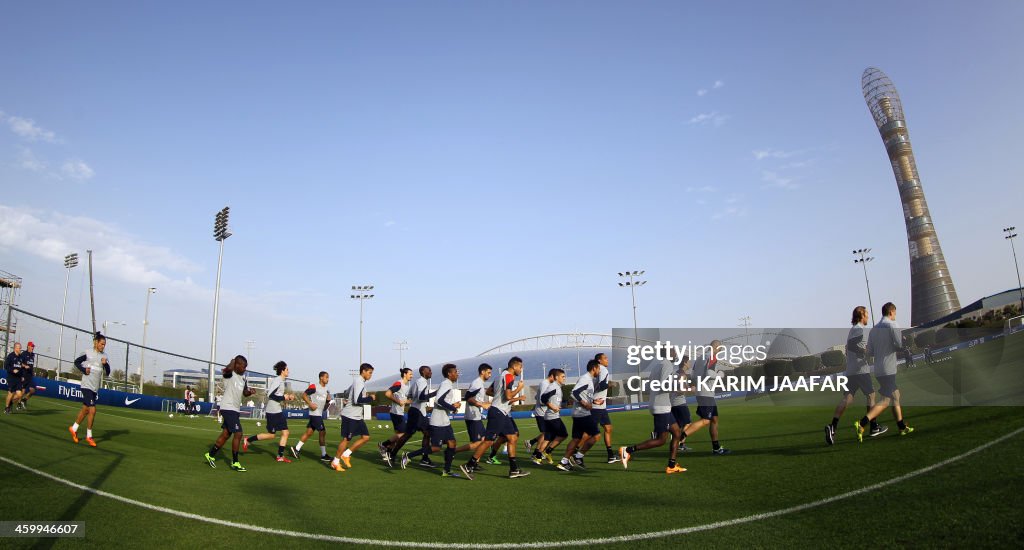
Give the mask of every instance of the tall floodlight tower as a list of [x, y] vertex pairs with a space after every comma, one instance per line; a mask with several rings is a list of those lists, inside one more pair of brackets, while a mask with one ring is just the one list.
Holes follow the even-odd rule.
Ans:
[[865, 70], [862, 76], [862, 90], [868, 107], [878, 128], [892, 166], [902, 203], [908, 240], [911, 274], [911, 325], [916, 326], [930, 322], [959, 310], [960, 306], [956, 291], [941, 249], [920, 181], [900, 99], [893, 83], [881, 70], [872, 67]]

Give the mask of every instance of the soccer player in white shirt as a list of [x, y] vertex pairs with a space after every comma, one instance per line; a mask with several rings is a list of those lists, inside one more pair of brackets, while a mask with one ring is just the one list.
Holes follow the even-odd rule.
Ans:
[[330, 461], [331, 459], [326, 450], [326, 429], [324, 421], [328, 416], [328, 409], [331, 399], [331, 395], [327, 385], [329, 381], [329, 373], [321, 371], [318, 376], [318, 383], [310, 385], [301, 396], [309, 409], [309, 418], [306, 429], [299, 441], [291, 450], [293, 456], [299, 459], [299, 454], [306, 441], [316, 431], [319, 435], [319, 442], [322, 461]]

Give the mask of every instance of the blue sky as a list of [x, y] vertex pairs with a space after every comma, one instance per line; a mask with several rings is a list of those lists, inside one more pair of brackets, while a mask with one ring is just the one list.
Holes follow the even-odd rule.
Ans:
[[[756, 326], [846, 326], [851, 306], [866, 302], [862, 277], [849, 251], [870, 246], [873, 301], [909, 304], [909, 271], [902, 213], [891, 170], [860, 91], [861, 71], [875, 65], [890, 75], [901, 94], [927, 198], [962, 304], [1016, 285], [1012, 262], [1000, 229], [1020, 220], [1024, 75], [1020, 2], [912, 2], [838, 5], [810, 2], [704, 4], [675, 2], [325, 3], [298, 7], [259, 2], [204, 4], [34, 2], [7, 5], [0, 27], [0, 184], [0, 268], [25, 278], [19, 304], [43, 315], [59, 317], [66, 252], [96, 250], [97, 318], [128, 322], [111, 334], [140, 341], [146, 287], [157, 286], [150, 308], [149, 344], [199, 357], [208, 357], [217, 248], [211, 236], [214, 213], [230, 204], [233, 235], [226, 243], [218, 359], [225, 360], [254, 339], [256, 369], [284, 358], [296, 375], [350, 368], [358, 361], [358, 305], [348, 298], [351, 284], [377, 285], [366, 311], [366, 360], [397, 368], [393, 340], [408, 339], [410, 365], [466, 357], [518, 337], [575, 330], [603, 332], [632, 323], [629, 293], [617, 287], [617, 270], [646, 268], [648, 283], [638, 294], [641, 326], [734, 326], [747, 314]], [[81, 292], [80, 271], [71, 283], [71, 312]]]

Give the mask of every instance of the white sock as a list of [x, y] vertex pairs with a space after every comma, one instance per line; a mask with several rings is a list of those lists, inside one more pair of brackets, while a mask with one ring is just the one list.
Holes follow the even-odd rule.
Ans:
[[321, 454], [323, 456], [327, 455], [326, 450], [326, 446], [320, 446]]
[[74, 423], [71, 427], [73, 431], [77, 433], [78, 429], [79, 429], [79, 425], [78, 423]]
[[580, 459], [584, 458], [584, 454], [580, 452], [576, 452], [574, 455], [574, 456], [576, 459]]
[[568, 464], [568, 459], [564, 457], [560, 460], [561, 465], [562, 464]]
[[352, 453], [351, 449], [346, 449], [343, 453], [343, 457], [347, 458], [351, 456], [352, 454]]
[[296, 445], [295, 447], [296, 451], [300, 451], [301, 450], [304, 443], [303, 441], [299, 441]]
[[340, 463], [340, 459], [337, 457], [335, 457], [332, 461], [332, 465], [337, 465]]
[[90, 438], [90, 440], [93, 436], [92, 431], [91, 429], [87, 429], [87, 438]]

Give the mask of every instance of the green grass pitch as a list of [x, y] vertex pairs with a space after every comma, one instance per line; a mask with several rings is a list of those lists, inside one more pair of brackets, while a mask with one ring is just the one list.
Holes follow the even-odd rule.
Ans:
[[[32, 400], [30, 411], [0, 418], [0, 457], [70, 481], [147, 504], [265, 528], [387, 541], [514, 545], [527, 542], [597, 539], [703, 525], [789, 508], [870, 486], [942, 462], [1024, 427], [1022, 407], [908, 407], [904, 413], [916, 432], [901, 438], [888, 412], [880, 419], [891, 428], [886, 435], [857, 444], [851, 425], [863, 412], [860, 401], [845, 414], [833, 448], [824, 445], [823, 432], [836, 399], [829, 397], [830, 406], [771, 406], [734, 400], [721, 402], [721, 440], [734, 454], [712, 457], [706, 429], [689, 440], [690, 451], [679, 456], [686, 473], [665, 476], [666, 448], [640, 452], [626, 471], [618, 464], [604, 464], [603, 445], [591, 450], [586, 472], [566, 473], [520, 460], [531, 477], [507, 480], [507, 466], [491, 466], [474, 481], [440, 478], [438, 470], [388, 470], [379, 462], [374, 443], [389, 433], [371, 422], [372, 441], [354, 455], [352, 469], [338, 474], [319, 462], [314, 438], [299, 462], [276, 464], [276, 442], [259, 442], [242, 459], [246, 473], [230, 471], [223, 450], [216, 470], [201, 458], [220, 430], [213, 420], [101, 406], [96, 423], [97, 449], [72, 443], [66, 428], [74, 419], [77, 403], [39, 398]], [[1024, 541], [1024, 462], [1024, 434], [1017, 434], [970, 456], [876, 490], [790, 514], [699, 532], [610, 545], [619, 547], [738, 546], [1020, 546]], [[0, 460], [3, 483], [0, 517], [5, 520], [73, 520], [87, 522], [85, 539], [3, 539], [4, 548], [154, 547], [257, 548], [318, 543], [290, 536], [253, 532], [179, 517], [78, 490]], [[650, 416], [643, 411], [613, 414], [615, 447], [644, 439], [650, 431]], [[329, 422], [329, 453], [336, 447], [339, 421]], [[532, 421], [519, 421], [524, 435], [534, 436]], [[244, 421], [247, 433], [257, 433], [254, 421]], [[301, 431], [305, 422], [292, 421], [293, 431]]]

